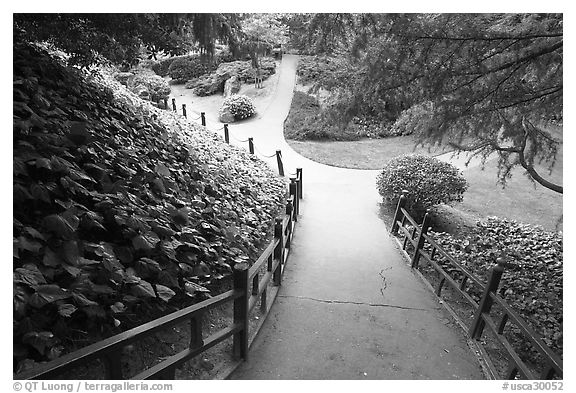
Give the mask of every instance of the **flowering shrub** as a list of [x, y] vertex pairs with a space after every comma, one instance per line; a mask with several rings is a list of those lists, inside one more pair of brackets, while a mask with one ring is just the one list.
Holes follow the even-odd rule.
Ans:
[[223, 105], [223, 109], [228, 110], [233, 114], [236, 119], [244, 119], [253, 116], [256, 112], [255, 108], [250, 98], [244, 95], [232, 95], [224, 100]]
[[466, 180], [458, 169], [452, 165], [431, 157], [418, 154], [410, 154], [394, 158], [387, 163], [377, 178], [377, 187], [380, 195], [392, 204], [397, 204], [403, 190], [408, 190], [406, 208], [416, 219], [420, 219], [428, 208], [441, 203], [447, 204], [454, 201], [462, 201], [464, 193], [468, 186]]

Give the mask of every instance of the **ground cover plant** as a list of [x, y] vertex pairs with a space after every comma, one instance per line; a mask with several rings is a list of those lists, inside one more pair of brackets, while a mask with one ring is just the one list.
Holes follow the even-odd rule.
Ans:
[[222, 143], [219, 137], [167, 111], [163, 111], [146, 104], [109, 77], [65, 67], [46, 53], [26, 44], [16, 43], [14, 50], [14, 122], [13, 169], [14, 215], [13, 219], [14, 249], [14, 371], [33, 367], [35, 362], [57, 358], [65, 352], [129, 328], [202, 299], [229, 275], [234, 264], [254, 258], [270, 233], [271, 226], [285, 195], [285, 184], [264, 163], [236, 148]]
[[[476, 227], [464, 234], [456, 236], [441, 232], [432, 232], [432, 235], [443, 248], [466, 268], [486, 283], [490, 269], [497, 258], [502, 258], [506, 263], [506, 269], [500, 287], [499, 293], [543, 339], [548, 346], [562, 357], [563, 350], [563, 237], [561, 233], [545, 231], [541, 227], [521, 223], [511, 220], [494, 217], [489, 217], [485, 220], [478, 222]], [[538, 361], [536, 353], [526, 342], [517, 329], [506, 332], [518, 346], [522, 358]], [[482, 294], [476, 293], [476, 299]]]

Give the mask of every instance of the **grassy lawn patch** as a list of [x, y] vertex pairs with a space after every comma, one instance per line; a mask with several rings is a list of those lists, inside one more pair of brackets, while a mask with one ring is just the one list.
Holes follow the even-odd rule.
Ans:
[[[504, 188], [496, 182], [497, 162], [494, 160], [486, 163], [484, 171], [481, 167], [476, 167], [465, 170], [464, 174], [469, 183], [469, 188], [464, 195], [464, 201], [455, 207], [461, 210], [479, 217], [494, 216], [504, 217], [528, 224], [539, 225], [550, 231], [562, 230], [563, 200], [562, 195], [554, 192], [538, 184], [532, 182], [524, 173], [523, 168], [518, 167], [513, 170], [513, 175]], [[562, 159], [561, 154], [554, 170], [549, 178], [562, 184]], [[547, 174], [545, 167], [537, 169], [543, 174]]]
[[400, 137], [391, 137], [379, 139], [363, 139], [356, 141], [303, 141], [287, 140], [288, 144], [296, 151], [303, 156], [326, 165], [357, 169], [379, 169], [392, 158], [400, 155], [412, 153], [417, 153], [434, 156], [450, 150], [445, 146], [416, 146], [418, 140], [413, 136], [402, 136]]

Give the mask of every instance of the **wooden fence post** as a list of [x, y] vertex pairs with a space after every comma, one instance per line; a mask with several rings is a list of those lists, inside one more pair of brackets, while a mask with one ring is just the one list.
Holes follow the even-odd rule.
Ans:
[[298, 193], [296, 181], [296, 178], [290, 178], [291, 183], [289, 185], [289, 191], [291, 198], [292, 196], [291, 200], [294, 210], [294, 220], [296, 223], [299, 212], [299, 201], [297, 193]]
[[297, 168], [296, 171], [297, 176], [298, 180], [298, 198], [301, 199], [302, 199], [303, 195], [302, 192], [303, 187], [302, 180], [302, 168]]
[[190, 319], [190, 346], [189, 344], [190, 349], [194, 349], [202, 347], [204, 343], [202, 336], [202, 313]]
[[250, 154], [254, 154], [254, 149], [253, 138], [250, 137], [249, 139], [248, 137], [249, 149]]
[[411, 263], [412, 268], [418, 268], [418, 266], [420, 255], [420, 250], [424, 247], [425, 238], [424, 236], [427, 232], [430, 227], [430, 223], [431, 219], [430, 212], [431, 211], [427, 210], [423, 219], [423, 220], [416, 246], [412, 260], [412, 265]]
[[398, 230], [398, 225], [397, 223], [400, 218], [402, 214], [401, 209], [405, 207], [407, 198], [408, 191], [407, 190], [403, 190], [396, 209], [392, 226], [391, 231], [392, 234], [396, 234]]
[[234, 300], [233, 310], [234, 318], [234, 324], [238, 323], [242, 324], [242, 330], [234, 334], [233, 339], [233, 351], [235, 356], [247, 360], [248, 356], [248, 330], [249, 326], [248, 311], [249, 292], [248, 289], [248, 263], [238, 263], [234, 266], [233, 281], [235, 290], [242, 291], [242, 296]]
[[278, 165], [279, 175], [283, 177], [285, 176], [284, 171], [284, 169], [281, 154], [281, 150], [276, 150], [276, 154], [277, 162]]
[[228, 145], [230, 143], [230, 139], [229, 135], [228, 124], [224, 124], [224, 131], [225, 141]]
[[186, 119], [187, 116], [186, 109], [186, 104], [182, 104], [182, 109], [183, 115]]
[[490, 295], [496, 292], [500, 283], [504, 270], [502, 265], [503, 261], [500, 257], [495, 261], [499, 264], [492, 268], [491, 267], [489, 278], [484, 291], [482, 298], [476, 311], [469, 332], [469, 337], [477, 339], [481, 337], [485, 324], [482, 314], [489, 312], [493, 303], [493, 301]]
[[104, 357], [106, 372], [106, 379], [115, 380], [119, 380], [124, 379], [123, 376], [121, 360], [121, 352], [113, 352]]
[[206, 123], [205, 112], [201, 112], [201, 122], [202, 126], [206, 126]]
[[282, 277], [282, 266], [284, 249], [283, 218], [276, 218], [275, 222], [274, 231], [274, 238], [279, 240], [278, 246], [274, 249], [274, 258], [278, 260], [279, 262], [277, 267], [273, 274], [273, 281], [276, 286], [280, 286]]
[[176, 99], [174, 98], [172, 98], [172, 107], [174, 112], [178, 111], [177, 110], [176, 105]]

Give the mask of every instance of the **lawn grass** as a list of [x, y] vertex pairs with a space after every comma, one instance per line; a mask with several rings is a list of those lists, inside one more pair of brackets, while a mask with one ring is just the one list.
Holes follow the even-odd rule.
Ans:
[[413, 136], [405, 136], [401, 137], [392, 137], [377, 139], [363, 139], [356, 141], [305, 141], [287, 140], [288, 144], [296, 151], [303, 156], [313, 160], [327, 165], [355, 169], [379, 169], [392, 158], [400, 155], [412, 153], [417, 153], [434, 156], [450, 150], [447, 146], [416, 146], [418, 140]]
[[[517, 166], [512, 173], [512, 178], [508, 180], [504, 188], [501, 184], [497, 184], [497, 164], [496, 159], [486, 163], [484, 170], [480, 167], [476, 167], [464, 170], [464, 175], [469, 183], [469, 188], [464, 195], [464, 201], [455, 207], [458, 209], [481, 218], [489, 216], [497, 216], [515, 220], [519, 222], [535, 225], [540, 225], [545, 229], [551, 231], [562, 230], [563, 206], [563, 196], [544, 187], [532, 181], [526, 176], [523, 168]], [[552, 174], [548, 176], [546, 169], [538, 166], [538, 171], [555, 182], [562, 183], [562, 155], [560, 154]]]
[[[517, 166], [512, 172], [512, 177], [504, 187], [497, 182], [497, 164], [496, 160], [487, 161], [483, 169], [479, 166], [471, 167], [462, 171], [469, 184], [469, 188], [465, 193], [463, 202], [454, 206], [454, 210], [443, 208], [442, 213], [448, 215], [453, 224], [452, 228], [445, 221], [443, 228], [454, 233], [467, 229], [465, 223], [470, 223], [471, 218], [479, 220], [489, 216], [496, 216], [515, 220], [526, 224], [539, 225], [550, 231], [562, 230], [563, 206], [563, 196], [533, 182], [526, 176], [523, 168]], [[300, 141], [288, 140], [289, 145], [300, 154], [317, 162], [332, 166], [359, 169], [379, 169], [393, 157], [414, 152], [434, 156], [450, 150], [448, 147], [435, 146], [431, 148], [426, 146], [415, 146], [418, 140], [413, 136], [403, 136], [378, 139], [364, 139], [356, 141]], [[541, 166], [536, 168], [544, 177], [562, 184], [563, 160], [561, 148], [553, 172], [549, 175], [547, 169]]]

